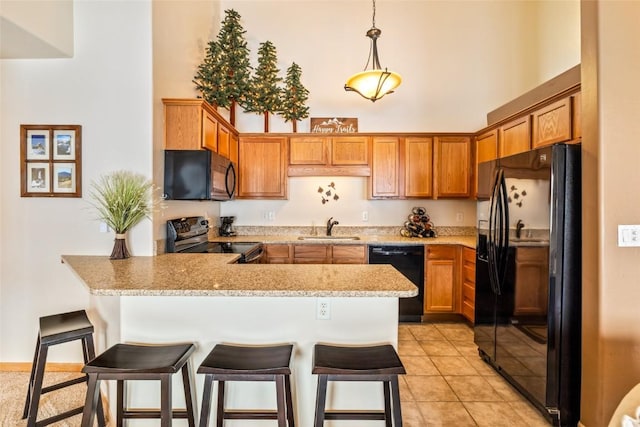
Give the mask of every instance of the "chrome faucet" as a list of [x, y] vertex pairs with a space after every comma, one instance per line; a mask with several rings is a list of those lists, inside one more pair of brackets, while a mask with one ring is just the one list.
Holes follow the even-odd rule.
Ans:
[[333, 217], [331, 217], [327, 222], [327, 227], [326, 234], [327, 236], [331, 236], [332, 234], [332, 230], [334, 226], [339, 224], [339, 222], [337, 221], [333, 221]]
[[525, 224], [523, 224], [521, 219], [517, 221], [516, 228], [516, 238], [521, 238], [521, 234], [522, 228], [526, 227], [525, 226]]

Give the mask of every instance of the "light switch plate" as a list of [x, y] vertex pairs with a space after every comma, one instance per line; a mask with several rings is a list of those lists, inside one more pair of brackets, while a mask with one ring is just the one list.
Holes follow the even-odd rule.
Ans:
[[618, 225], [618, 247], [640, 247], [640, 225]]

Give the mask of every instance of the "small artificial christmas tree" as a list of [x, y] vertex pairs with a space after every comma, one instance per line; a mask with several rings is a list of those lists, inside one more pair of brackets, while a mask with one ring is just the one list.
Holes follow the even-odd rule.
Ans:
[[280, 114], [286, 121], [292, 121], [293, 132], [297, 132], [297, 121], [309, 117], [309, 109], [305, 104], [308, 98], [309, 92], [301, 83], [301, 77], [302, 71], [299, 65], [294, 62], [287, 70], [287, 74], [285, 80], [285, 85]]
[[227, 77], [228, 73], [224, 63], [221, 49], [217, 41], [211, 40], [208, 45], [205, 57], [202, 63], [198, 66], [198, 71], [193, 81], [196, 85], [196, 88], [201, 92], [204, 99], [215, 107], [222, 106], [220, 107], [228, 108], [230, 104], [228, 97], [226, 83], [227, 85]]
[[258, 66], [255, 70], [255, 74], [251, 80], [251, 85], [245, 108], [246, 111], [264, 115], [264, 131], [269, 132], [269, 113], [277, 112], [281, 109], [282, 89], [277, 85], [283, 79], [278, 76], [279, 71], [277, 64], [276, 48], [269, 40], [260, 44], [258, 51]]
[[246, 32], [243, 28], [240, 22], [241, 17], [234, 9], [229, 9], [225, 11], [225, 17], [223, 21], [217, 37], [217, 42], [221, 55], [221, 59], [224, 78], [224, 83], [219, 87], [223, 90], [225, 102], [219, 102], [218, 105], [224, 108], [228, 108], [230, 112], [230, 123], [235, 126], [235, 117], [236, 103], [244, 107], [245, 97], [249, 90], [251, 71], [251, 67], [249, 57], [249, 51], [244, 35]]

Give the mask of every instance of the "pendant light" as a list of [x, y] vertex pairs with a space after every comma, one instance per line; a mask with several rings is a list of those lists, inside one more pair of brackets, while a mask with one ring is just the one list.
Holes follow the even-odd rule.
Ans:
[[[370, 38], [371, 42], [369, 56], [364, 71], [352, 75], [347, 81], [344, 87], [346, 91], [353, 91], [374, 102], [387, 94], [392, 93], [402, 82], [401, 75], [381, 68], [377, 48], [377, 40], [381, 34], [381, 30], [375, 27], [375, 17], [376, 9], [375, 0], [373, 0], [373, 10], [372, 27], [367, 31], [366, 36]], [[366, 70], [370, 62], [372, 63], [372, 69]]]

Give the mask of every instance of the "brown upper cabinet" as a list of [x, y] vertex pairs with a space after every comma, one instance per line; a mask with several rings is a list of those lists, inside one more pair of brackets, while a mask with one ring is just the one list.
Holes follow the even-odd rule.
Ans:
[[230, 159], [230, 142], [233, 135], [237, 141], [237, 132], [212, 106], [202, 99], [163, 99], [164, 109], [165, 149], [182, 150], [193, 150], [206, 149], [216, 152]]
[[404, 167], [404, 194], [406, 197], [425, 198], [429, 198], [433, 196], [433, 138], [429, 137], [408, 137], [404, 139], [404, 155], [403, 159]]
[[240, 136], [239, 141], [239, 172], [238, 198], [267, 199], [287, 199], [287, 192], [286, 166], [287, 160], [287, 137], [257, 136]]
[[[476, 136], [475, 155], [475, 163], [476, 165], [480, 163], [493, 160], [498, 157], [499, 135], [499, 129], [495, 128], [480, 135]], [[477, 198], [478, 192], [478, 171], [476, 166], [474, 173], [473, 193]]]
[[581, 129], [581, 93], [579, 92], [572, 96], [572, 108], [573, 116], [572, 125], [573, 141], [577, 142], [581, 141], [582, 134]]
[[537, 148], [561, 142], [565, 142], [571, 140], [572, 135], [571, 116], [571, 98], [567, 97], [551, 104], [536, 111], [532, 114], [533, 120], [533, 133], [532, 148]]
[[471, 161], [471, 138], [463, 136], [434, 137], [434, 198], [465, 198], [471, 196], [471, 178], [472, 174]]
[[288, 176], [370, 176], [368, 158], [369, 136], [324, 136], [303, 135], [289, 137], [289, 159]]
[[493, 129], [476, 137], [476, 159], [477, 163], [493, 160], [498, 157], [499, 137], [499, 129]]
[[369, 193], [369, 198], [397, 198], [401, 195], [400, 184], [400, 138], [396, 137], [372, 137], [371, 160], [371, 175], [368, 181]]
[[500, 133], [498, 154], [500, 158], [528, 151], [531, 149], [531, 119], [529, 115], [527, 115], [500, 126]]
[[431, 198], [470, 197], [471, 161], [471, 138], [464, 136], [373, 136], [371, 147], [371, 176], [368, 182], [368, 194], [371, 199], [396, 198]]

